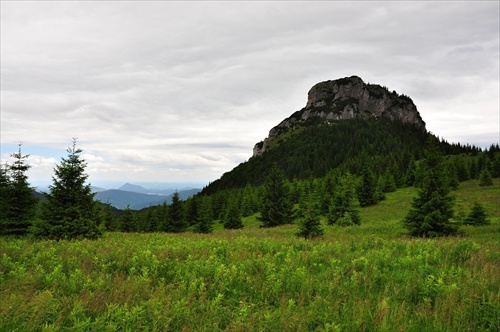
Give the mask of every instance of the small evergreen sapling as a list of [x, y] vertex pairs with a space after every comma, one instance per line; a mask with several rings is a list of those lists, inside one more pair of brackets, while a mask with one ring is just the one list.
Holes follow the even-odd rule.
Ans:
[[477, 201], [476, 200], [469, 214], [466, 219], [465, 218], [464, 224], [471, 225], [486, 225], [490, 224], [490, 222], [487, 218], [487, 217], [484, 206], [479, 202]]
[[302, 211], [303, 218], [301, 220], [299, 226], [299, 231], [296, 235], [303, 238], [308, 239], [320, 236], [324, 234], [324, 230], [321, 224], [320, 218], [318, 214], [316, 213], [314, 207], [313, 209], [310, 205]]
[[493, 184], [492, 176], [490, 171], [486, 168], [485, 168], [480, 172], [479, 181], [479, 185], [482, 186], [492, 186]]
[[240, 213], [238, 208], [236, 204], [234, 202], [229, 208], [225, 217], [223, 225], [225, 229], [239, 229], [244, 227]]

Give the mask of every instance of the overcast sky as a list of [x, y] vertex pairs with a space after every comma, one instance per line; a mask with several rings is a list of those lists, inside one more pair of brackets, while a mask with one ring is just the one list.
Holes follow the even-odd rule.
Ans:
[[251, 157], [254, 144], [264, 139], [271, 128], [306, 104], [308, 90], [316, 83], [358, 74], [365, 82], [384, 85], [413, 99], [429, 130], [451, 142], [469, 143], [483, 147], [499, 142], [499, 22], [499, 1], [388, 1], [254, 2], [80, 1], [1, 1], [1, 156], [3, 161], [23, 142], [22, 151], [30, 154], [30, 180], [34, 183], [51, 180], [54, 168], [75, 136], [88, 164], [87, 171], [93, 184], [99, 185], [105, 180], [134, 183], [147, 181], [208, 183]]

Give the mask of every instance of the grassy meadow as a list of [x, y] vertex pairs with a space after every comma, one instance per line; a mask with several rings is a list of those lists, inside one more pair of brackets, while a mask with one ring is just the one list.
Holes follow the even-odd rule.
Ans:
[[442, 331], [500, 331], [500, 179], [495, 179], [495, 187], [480, 187], [477, 180], [461, 183], [459, 190], [454, 192], [458, 203], [468, 211], [476, 199], [485, 206], [492, 225], [463, 228], [465, 236], [434, 239], [416, 239], [405, 236], [401, 223], [416, 192], [414, 188], [406, 188], [387, 195], [387, 199], [374, 206], [361, 209], [362, 225], [343, 228], [325, 225], [325, 236], [308, 241], [296, 237], [297, 226], [293, 225], [261, 230], [255, 216], [244, 219], [245, 228], [238, 230], [225, 230], [218, 224], [213, 234], [148, 234], [108, 233], [97, 241], [35, 241], [28, 239], [0, 238], [0, 331]]

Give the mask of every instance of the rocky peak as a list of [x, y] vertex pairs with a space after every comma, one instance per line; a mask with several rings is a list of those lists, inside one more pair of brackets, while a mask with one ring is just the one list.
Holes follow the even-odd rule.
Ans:
[[410, 97], [404, 95], [400, 95], [394, 91], [390, 92], [387, 88], [377, 85], [364, 83], [362, 79], [356, 76], [316, 83], [309, 91], [306, 106], [292, 115], [270, 130], [268, 138], [256, 144], [253, 150], [253, 157], [258, 156], [268, 149], [272, 141], [283, 133], [297, 126], [313, 123], [353, 119], [357, 118], [384, 117], [391, 119], [413, 124], [425, 131], [425, 124]]

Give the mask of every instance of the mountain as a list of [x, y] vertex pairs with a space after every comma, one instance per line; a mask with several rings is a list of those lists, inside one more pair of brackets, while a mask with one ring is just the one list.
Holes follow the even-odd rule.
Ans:
[[267, 150], [277, 138], [289, 131], [301, 126], [305, 126], [322, 122], [327, 124], [331, 121], [376, 118], [384, 117], [393, 120], [398, 120], [404, 123], [411, 124], [425, 131], [425, 124], [410, 97], [403, 95], [399, 95], [396, 91], [389, 92], [388, 88], [377, 85], [364, 83], [357, 75], [336, 80], [331, 80], [318, 83], [309, 90], [307, 103], [305, 107], [294, 113], [270, 130], [268, 138], [256, 144], [253, 150], [253, 156], [259, 156]]
[[139, 185], [132, 184], [128, 183], [126, 183], [123, 185], [116, 189], [118, 190], [125, 191], [140, 193], [148, 194], [148, 190], [145, 188]]
[[[317, 83], [309, 90], [306, 106], [282, 121], [270, 130], [268, 137], [254, 146], [252, 157], [211, 183], [203, 189], [202, 194], [208, 195], [222, 190], [262, 184], [272, 164], [276, 164], [285, 174], [290, 181], [323, 177], [333, 170], [346, 171], [359, 175], [364, 165], [369, 165], [372, 172], [377, 175], [389, 172], [401, 183], [410, 163], [422, 158], [429, 136], [434, 136], [426, 130], [424, 122], [411, 98], [379, 85], [364, 83], [362, 79], [355, 76]], [[465, 152], [465, 147], [441, 141], [441, 148], [448, 154]]]
[[195, 190], [199, 188], [203, 186], [198, 184], [196, 188], [187, 183], [141, 183], [141, 185], [137, 184], [125, 183], [125, 184], [116, 189], [120, 190], [139, 193], [145, 194], [166, 195], [170, 195], [176, 192]]
[[[134, 210], [138, 210], [146, 207], [159, 205], [166, 201], [167, 205], [171, 202], [173, 194], [167, 195], [148, 194], [114, 189], [107, 190], [96, 193], [95, 199], [104, 203], [108, 203], [115, 208], [123, 210], [129, 207]], [[188, 190], [179, 191], [179, 199], [184, 200], [198, 193], [201, 189], [192, 189]]]

